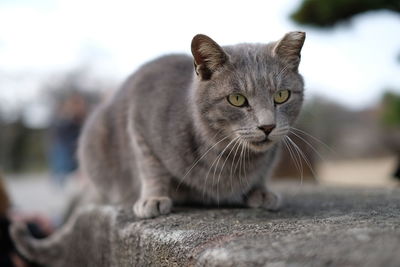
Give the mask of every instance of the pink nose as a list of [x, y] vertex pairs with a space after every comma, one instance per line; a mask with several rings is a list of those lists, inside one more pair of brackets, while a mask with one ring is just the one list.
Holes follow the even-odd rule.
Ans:
[[261, 130], [268, 136], [271, 132], [276, 126], [275, 124], [272, 124], [268, 125], [264, 125], [257, 127]]

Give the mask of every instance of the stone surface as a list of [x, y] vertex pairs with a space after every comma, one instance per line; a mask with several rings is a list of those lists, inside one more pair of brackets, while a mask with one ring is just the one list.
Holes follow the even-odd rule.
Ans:
[[272, 213], [267, 211], [236, 208], [178, 208], [170, 215], [154, 219], [138, 220], [134, 218], [131, 211], [108, 206], [102, 206], [86, 208], [60, 232], [46, 241], [29, 240], [24, 249], [26, 254], [51, 266], [223, 266], [400, 266], [400, 189], [375, 189], [339, 188], [289, 184], [276, 187], [284, 197], [284, 205], [281, 211]]

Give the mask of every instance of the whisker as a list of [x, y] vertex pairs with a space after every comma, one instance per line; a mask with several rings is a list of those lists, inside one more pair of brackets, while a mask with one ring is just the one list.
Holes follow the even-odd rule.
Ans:
[[[239, 152], [239, 156], [234, 169], [233, 172], [235, 175], [238, 173], [236, 172], [239, 166], [240, 160], [240, 154]], [[242, 190], [242, 192], [244, 192], [243, 189], [244, 186], [242, 182], [242, 179], [239, 172], [238, 176], [240, 185], [240, 187]], [[240, 143], [239, 150], [242, 146], [242, 143]]]
[[[301, 185], [303, 184], [304, 178], [304, 170], [302, 158], [300, 151], [300, 149], [297, 149], [295, 146], [294, 148], [294, 152], [295, 150], [298, 160], [298, 161], [300, 165], [302, 175], [301, 176]], [[291, 138], [289, 137], [288, 137], [289, 139]]]
[[[208, 177], [213, 167], [213, 166], [216, 162], [220, 155], [222, 155], [222, 154], [225, 150], [225, 149], [223, 150], [219, 153], [218, 154], [214, 160], [209, 168], [208, 172], [207, 173], [203, 189], [203, 199], [205, 195], [206, 184], [207, 184]], [[225, 147], [226, 148], [233, 140]]]
[[227, 161], [230, 155], [233, 151], [236, 145], [240, 142], [240, 138], [236, 138], [236, 142], [235, 142], [227, 156], [224, 161], [220, 170], [217, 181], [217, 197], [219, 200], [219, 183], [221, 176], [222, 172]]
[[[242, 146], [242, 151], [241, 149], [239, 160], [240, 158], [239, 167], [239, 175], [241, 178], [241, 173], [242, 173], [241, 171], [243, 158], [244, 146], [243, 142], [242, 144], [241, 142]], [[249, 183], [247, 179], [245, 179], [245, 180], [247, 184], [248, 187], [249, 185]]]
[[300, 174], [301, 178], [301, 181], [303, 181], [303, 170], [300, 166], [297, 157], [295, 160], [294, 153], [291, 147], [290, 148], [290, 144], [286, 139], [287, 136], [284, 136], [284, 139], [281, 140], [283, 140], [286, 147], [294, 164], [296, 168]]
[[[217, 131], [210, 140], [214, 140], [223, 130], [221, 129]], [[198, 153], [203, 147], [202, 145], [198, 145], [198, 146], [194, 151], [194, 153]]]
[[[248, 159], [250, 163], [250, 142], [247, 141], [248, 151], [247, 149]], [[249, 165], [250, 167], [250, 164]]]
[[298, 169], [299, 173], [301, 171], [300, 164], [300, 163], [297, 157], [294, 157], [297, 155], [294, 153], [294, 149], [293, 149], [289, 146], [292, 144], [287, 140], [287, 136], [285, 136], [283, 140], [285, 142], [286, 146], [287, 149], [292, 159], [294, 164], [296, 165], [294, 166]]
[[308, 158], [307, 157], [289, 136], [288, 139], [296, 149], [301, 155], [311, 171], [314, 176], [315, 179], [318, 180], [319, 180], [318, 177], [315, 172], [313, 168], [312, 167], [311, 163], [310, 163]]
[[310, 147], [322, 160], [325, 160], [322, 156], [317, 150], [316, 148], [311, 145], [313, 144], [310, 144], [307, 140], [303, 138], [299, 135], [292, 131], [290, 131], [291, 133], [300, 139]]
[[[232, 179], [233, 175], [233, 167], [236, 157], [238, 151], [240, 147], [240, 143], [237, 147], [235, 152], [234, 155], [231, 166], [230, 171], [231, 188], [231, 190], [232, 194], [233, 192], [233, 185], [232, 181], [233, 177]], [[242, 186], [241, 187], [242, 189]]]
[[250, 170], [251, 166], [251, 155], [250, 157], [251, 153], [250, 155], [251, 150], [250, 146], [250, 142], [247, 142], [247, 149], [248, 163], [248, 167]]
[[[299, 151], [290, 141], [289, 144], [291, 144], [292, 148], [292, 151], [294, 155], [297, 160], [298, 163], [301, 170], [301, 183], [299, 184], [303, 184], [304, 176], [304, 169], [302, 159], [302, 157]], [[291, 141], [291, 140], [289, 136], [287, 136], [287, 140]]]
[[196, 160], [192, 166], [185, 174], [180, 181], [176, 189], [177, 190], [178, 190], [181, 184], [185, 179], [190, 172], [191, 172], [193, 168], [197, 166], [197, 165], [212, 149], [220, 143], [228, 138], [235, 133], [229, 134], [231, 135], [226, 136], [218, 141], [205, 152], [201, 157]]
[[245, 148], [244, 155], [243, 166], [245, 179], [247, 182], [248, 184], [247, 172], [245, 162], [246, 164], [246, 154], [249, 154], [247, 153], [249, 148], [248, 143], [246, 140], [244, 143]]
[[[214, 164], [216, 163], [215, 167], [214, 168], [213, 181], [212, 186], [214, 186], [214, 180], [216, 172], [217, 167], [219, 163], [219, 161], [223, 154], [230, 145], [239, 138], [239, 137], [240, 136], [236, 137], [227, 144], [225, 148], [221, 151], [213, 162], [207, 174], [205, 182], [206, 183], [211, 170]], [[206, 184], [205, 185], [206, 187]], [[205, 190], [205, 187], [204, 188]], [[204, 193], [204, 190], [203, 191]]]
[[326, 148], [333, 153], [337, 154], [335, 153], [338, 153], [332, 148], [321, 140], [310, 134], [300, 129], [293, 127], [290, 128], [297, 131], [298, 131], [298, 132], [308, 136], [315, 140], [317, 142], [321, 144]]
[[300, 184], [303, 184], [304, 175], [304, 171], [302, 161], [302, 157], [298, 150], [291, 142], [290, 138], [287, 136], [285, 137], [287, 137], [289, 148], [290, 146], [292, 147], [291, 149], [294, 156], [300, 169], [301, 176], [301, 180]]
[[[233, 142], [238, 141], [236, 140], [240, 137], [239, 136], [230, 141], [224, 149], [220, 154], [216, 163], [215, 168], [214, 166], [213, 179], [213, 187], [214, 185], [215, 177], [218, 167], [220, 161], [224, 153]], [[219, 200], [219, 195], [218, 182], [217, 180], [217, 197]]]

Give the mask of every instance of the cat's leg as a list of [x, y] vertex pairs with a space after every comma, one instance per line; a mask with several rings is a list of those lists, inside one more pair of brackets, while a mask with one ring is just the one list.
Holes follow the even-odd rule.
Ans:
[[255, 187], [248, 192], [245, 196], [245, 205], [251, 208], [263, 208], [267, 210], [274, 211], [276, 211], [280, 209], [281, 205], [281, 199], [280, 195], [276, 193], [269, 190], [266, 186], [261, 185], [257, 187]]
[[144, 163], [141, 163], [146, 166], [140, 166], [140, 171], [139, 176], [141, 184], [141, 190], [139, 199], [136, 202], [133, 207], [135, 215], [141, 218], [149, 218], [170, 213], [172, 206], [172, 200], [168, 194], [170, 185], [170, 177], [168, 174], [164, 174], [157, 168], [159, 168], [158, 164], [151, 164], [151, 167]]
[[268, 183], [271, 177], [280, 155], [280, 147], [276, 147], [276, 150], [272, 150], [270, 154], [268, 155], [266, 160], [267, 164], [265, 164], [263, 168], [261, 168], [256, 176], [259, 179], [255, 179], [255, 183], [244, 197], [244, 203], [247, 207], [254, 208], [261, 208], [272, 211], [276, 211], [280, 209], [282, 203], [282, 199], [280, 195], [270, 190], [268, 186]]
[[136, 169], [136, 175], [140, 182], [141, 186], [140, 195], [133, 207], [135, 215], [140, 218], [149, 218], [170, 213], [172, 206], [172, 200], [169, 195], [171, 184], [171, 177], [168, 171], [166, 170], [158, 159], [147, 146], [144, 142], [138, 142], [135, 147]]

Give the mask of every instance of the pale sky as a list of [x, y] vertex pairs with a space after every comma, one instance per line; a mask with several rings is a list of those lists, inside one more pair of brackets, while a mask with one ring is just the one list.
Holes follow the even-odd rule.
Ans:
[[[280, 38], [287, 31], [302, 30], [307, 32], [307, 37], [303, 50], [300, 71], [304, 76], [306, 83], [306, 99], [316, 94], [322, 95], [350, 107], [362, 108], [377, 102], [384, 88], [393, 87], [400, 91], [400, 65], [396, 60], [400, 51], [400, 15], [386, 11], [373, 12], [357, 16], [350, 24], [337, 26], [329, 30], [322, 30], [297, 25], [289, 20], [289, 15], [299, 4], [300, 0], [276, 1], [229, 1], [223, 0], [181, 1], [177, 0], [161, 1], [152, 1], [36, 0], [1, 0], [0, 5], [0, 106], [11, 107], [17, 103], [40, 102], [40, 84], [53, 74], [70, 69], [83, 64], [91, 63], [94, 73], [100, 78], [108, 78], [121, 82], [139, 66], [149, 60], [161, 55], [174, 52], [190, 53], [190, 43], [193, 36], [198, 33], [207, 34], [222, 45], [246, 42], [269, 42]], [[29, 75], [27, 79], [21, 78], [24, 73]]]

